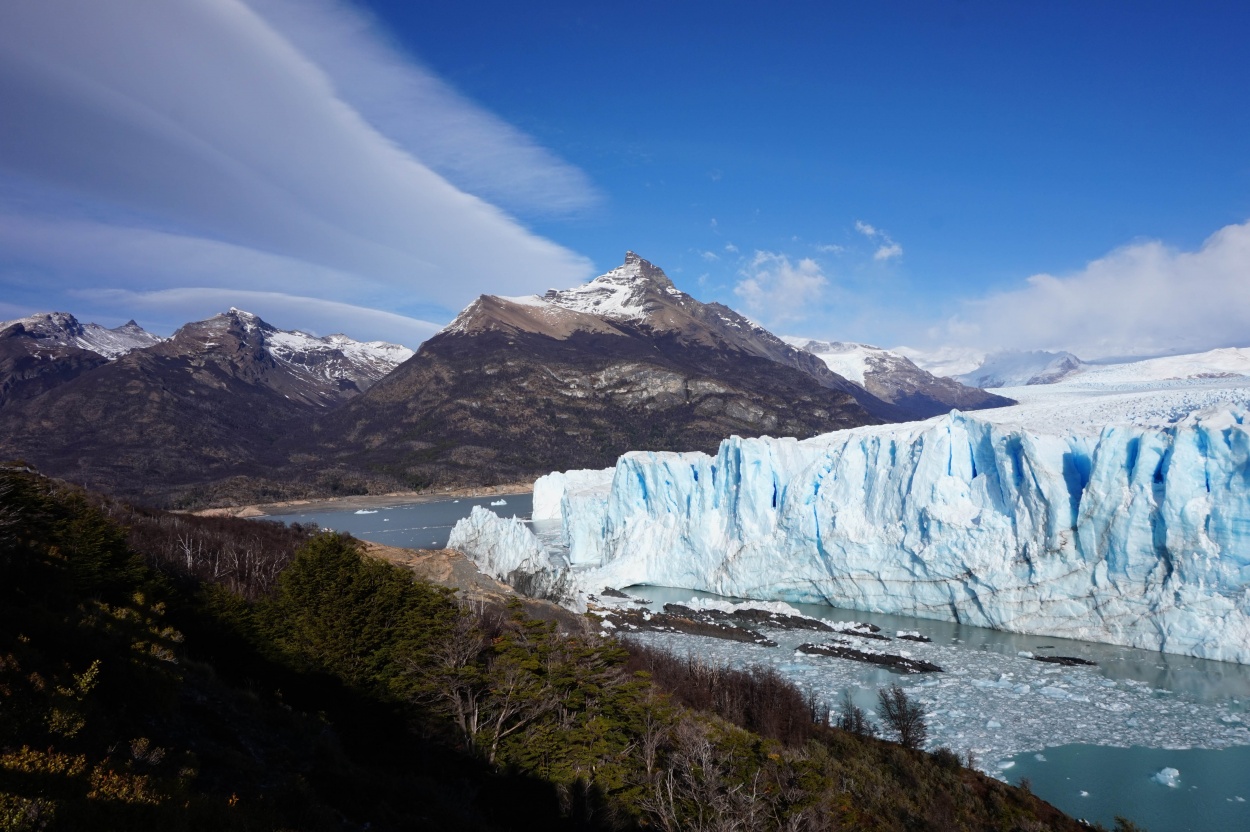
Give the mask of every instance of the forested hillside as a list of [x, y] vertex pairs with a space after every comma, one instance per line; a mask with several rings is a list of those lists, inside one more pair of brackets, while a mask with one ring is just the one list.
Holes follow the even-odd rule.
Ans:
[[514, 608], [466, 607], [451, 592], [363, 554], [352, 538], [243, 520], [196, 518], [132, 509], [24, 472], [0, 472], [0, 830], [762, 829], [809, 830], [1078, 829], [1079, 825], [1028, 793], [982, 776], [949, 752], [928, 753], [824, 724], [823, 709], [769, 671], [730, 671], [592, 636], [564, 634]]

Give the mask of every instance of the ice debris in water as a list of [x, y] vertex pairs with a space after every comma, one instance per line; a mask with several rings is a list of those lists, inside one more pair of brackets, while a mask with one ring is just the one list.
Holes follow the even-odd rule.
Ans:
[[1165, 767], [1155, 774], [1152, 779], [1161, 784], [1173, 788], [1179, 787], [1180, 773], [1177, 769], [1170, 767]]
[[[995, 761], [1068, 744], [1186, 748], [1218, 748], [1250, 744], [1250, 725], [1222, 719], [1238, 706], [1226, 700], [1199, 701], [1181, 691], [1165, 696], [1149, 684], [1125, 678], [1108, 687], [1102, 667], [1058, 667], [1013, 655], [937, 640], [931, 643], [907, 642], [911, 657], [941, 666], [947, 672], [898, 677], [857, 661], [795, 653], [796, 646], [811, 639], [811, 632], [765, 628], [761, 631], [779, 644], [774, 648], [674, 633], [631, 633], [628, 638], [684, 656], [691, 653], [709, 662], [739, 667], [758, 665], [774, 668], [785, 678], [835, 709], [842, 690], [870, 692], [896, 679], [926, 710], [930, 748], [946, 746], [961, 752], [969, 749], [981, 760]], [[1099, 658], [1108, 666], [1121, 648], [1103, 647]]]

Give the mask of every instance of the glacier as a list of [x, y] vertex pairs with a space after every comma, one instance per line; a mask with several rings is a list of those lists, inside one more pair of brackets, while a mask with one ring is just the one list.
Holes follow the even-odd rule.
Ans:
[[1010, 631], [1102, 642], [1250, 664], [1250, 418], [1242, 404], [1192, 412], [1161, 423], [1037, 428], [1018, 418], [955, 413], [923, 422], [852, 429], [806, 440], [726, 438], [716, 454], [631, 451], [610, 470], [554, 473], [535, 483], [534, 518], [561, 524], [560, 546], [545, 548], [525, 525], [478, 510], [457, 525], [449, 542], [498, 578], [518, 569], [543, 584], [575, 589], [574, 607], [604, 586], [660, 585], [753, 599], [820, 603], [843, 608], [953, 621]]

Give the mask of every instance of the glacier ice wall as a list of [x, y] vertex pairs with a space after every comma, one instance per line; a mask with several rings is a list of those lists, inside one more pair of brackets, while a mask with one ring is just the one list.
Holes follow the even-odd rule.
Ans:
[[[920, 423], [844, 431], [800, 442], [792, 439], [726, 439], [716, 455], [638, 452], [623, 455], [613, 471], [552, 475], [535, 485], [550, 505], [559, 499], [568, 559], [583, 590], [643, 583], [701, 590], [737, 597], [805, 602], [958, 621], [1013, 631], [1094, 640], [1250, 664], [1250, 429], [1245, 412], [1225, 409], [1164, 428], [1108, 427], [1099, 434], [1034, 433], [957, 413]], [[475, 546], [494, 538], [503, 523], [484, 518]]]

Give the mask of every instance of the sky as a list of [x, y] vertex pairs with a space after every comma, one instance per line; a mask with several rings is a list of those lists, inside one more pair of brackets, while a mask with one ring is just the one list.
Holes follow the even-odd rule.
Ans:
[[160, 334], [236, 305], [280, 326], [417, 345], [479, 294], [517, 295], [570, 286], [617, 266], [631, 249], [666, 270], [678, 287], [702, 300], [725, 302], [780, 334], [928, 349], [1066, 349], [1088, 358], [1250, 345], [1250, 60], [1250, 8], [1241, 3], [783, 2], [779, 3], [387, 2], [380, 0], [46, 0], [0, 4], [0, 320], [55, 309], [112, 326], [131, 318]]

